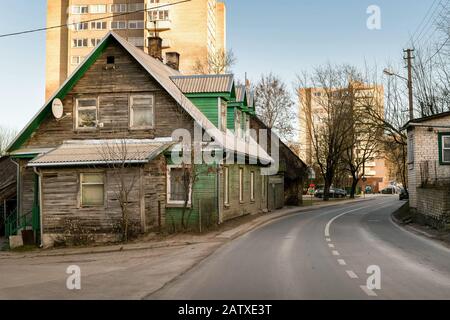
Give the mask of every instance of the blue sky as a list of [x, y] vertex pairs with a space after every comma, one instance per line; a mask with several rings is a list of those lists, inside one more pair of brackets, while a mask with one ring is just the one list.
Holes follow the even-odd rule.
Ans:
[[[403, 46], [422, 21], [433, 0], [412, 1], [408, 0], [226, 0], [228, 16], [228, 47], [233, 49], [238, 61], [232, 71], [242, 80], [246, 71], [251, 81], [256, 81], [262, 73], [273, 72], [281, 76], [290, 86], [297, 73], [328, 62], [339, 63], [350, 63], [361, 67], [366, 60], [369, 64], [377, 63], [380, 68], [390, 61], [401, 61]], [[44, 103], [45, 73], [45, 33], [42, 32], [10, 38], [0, 38], [0, 91], [2, 99], [0, 105], [0, 125], [21, 129]], [[46, 12], [46, 0], [15, 0], [8, 1], [7, 10], [0, 10], [0, 34], [45, 26]], [[369, 15], [365, 12], [370, 5], [380, 6], [382, 26], [381, 30], [368, 30], [365, 24]]]

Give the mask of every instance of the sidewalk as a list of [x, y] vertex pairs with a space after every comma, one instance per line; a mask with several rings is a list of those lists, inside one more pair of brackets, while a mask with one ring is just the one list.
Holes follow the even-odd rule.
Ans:
[[259, 216], [234, 228], [224, 231], [213, 231], [202, 235], [188, 234], [183, 234], [170, 236], [166, 239], [158, 241], [153, 240], [151, 241], [89, 247], [65, 248], [43, 249], [38, 249], [28, 252], [0, 252], [0, 259], [11, 258], [15, 259], [39, 257], [47, 257], [93, 254], [128, 251], [143, 250], [148, 250], [161, 248], [180, 247], [208, 242], [224, 243], [237, 238], [265, 224], [282, 217], [297, 213], [314, 211], [326, 207], [332, 207], [344, 205], [350, 203], [355, 203], [372, 200], [374, 197], [360, 198], [362, 199], [332, 201], [328, 203], [315, 204], [311, 206], [295, 207], [289, 207]]

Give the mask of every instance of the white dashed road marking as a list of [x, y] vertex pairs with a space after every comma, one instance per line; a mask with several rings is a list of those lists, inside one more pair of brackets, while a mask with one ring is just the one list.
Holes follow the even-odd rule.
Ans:
[[340, 265], [345, 266], [346, 264], [345, 260], [343, 259], [339, 259], [337, 260], [339, 264]]
[[331, 248], [335, 248], [335, 245], [333, 244], [329, 244], [327, 245]]
[[378, 295], [375, 292], [367, 288], [367, 286], [365, 286], [361, 285], [360, 288], [369, 296], [375, 297]]
[[346, 272], [351, 279], [358, 279], [358, 276], [351, 270], [347, 270]]
[[335, 256], [339, 256], [340, 254], [338, 251], [334, 250], [333, 249], [332, 254]]
[[331, 242], [331, 239], [330, 238], [326, 238], [327, 243], [328, 242]]

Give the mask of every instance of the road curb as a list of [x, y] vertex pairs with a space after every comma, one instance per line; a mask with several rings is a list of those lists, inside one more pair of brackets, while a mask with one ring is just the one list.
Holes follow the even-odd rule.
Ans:
[[[98, 250], [94, 248], [87, 249], [86, 251], [58, 252], [52, 252], [24, 253], [13, 253], [9, 252], [2, 254], [0, 252], [0, 259], [19, 259], [28, 258], [73, 256], [91, 254], [98, 254], [118, 252], [133, 251], [157, 249], [174, 247], [180, 247], [208, 242], [209, 241], [185, 241], [187, 242], [154, 244], [132, 247], [134, 246], [128, 247], [125, 245], [114, 245], [112, 248], [104, 247]], [[266, 224], [281, 218], [297, 213], [314, 211], [328, 207], [335, 207], [348, 204], [373, 200], [376, 198], [367, 198], [363, 199], [347, 200], [344, 202], [320, 204], [318, 205], [307, 207], [297, 207], [286, 209], [280, 209], [284, 211], [281, 213], [274, 212], [264, 216], [261, 220], [254, 223], [250, 223], [249, 227], [230, 235], [230, 237], [219, 237], [220, 234], [208, 240], [211, 242], [222, 242], [223, 244], [236, 239]]]

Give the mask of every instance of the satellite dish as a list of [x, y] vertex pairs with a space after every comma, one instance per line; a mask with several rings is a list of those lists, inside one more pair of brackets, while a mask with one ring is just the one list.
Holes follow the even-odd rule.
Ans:
[[53, 115], [57, 120], [62, 118], [63, 116], [63, 104], [61, 100], [57, 98], [53, 100], [52, 107], [52, 111]]

